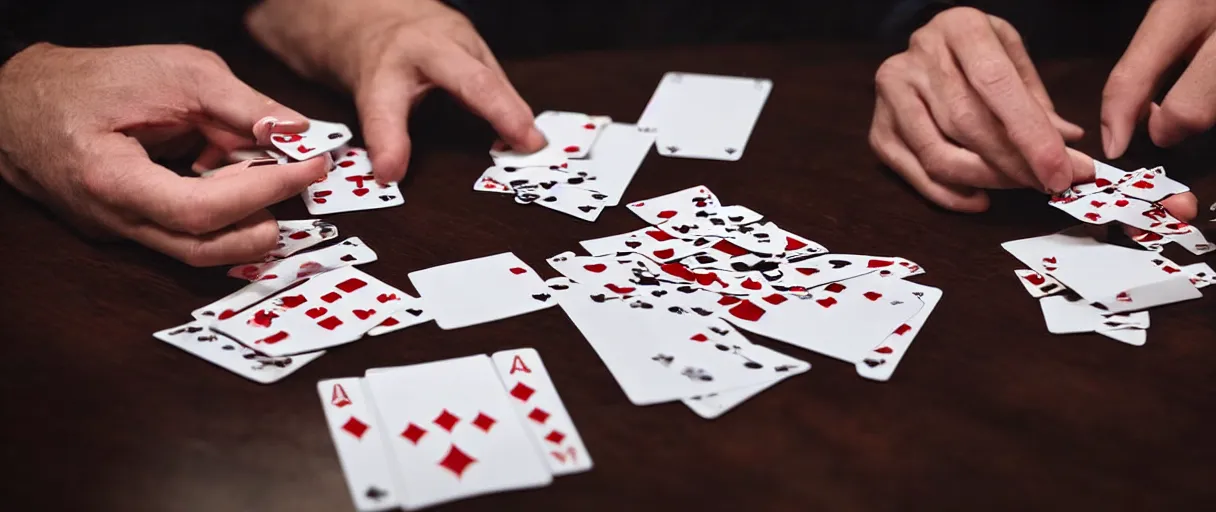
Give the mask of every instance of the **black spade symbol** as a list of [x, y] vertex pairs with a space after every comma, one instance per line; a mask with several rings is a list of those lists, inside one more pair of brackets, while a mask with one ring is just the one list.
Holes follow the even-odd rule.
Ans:
[[635, 249], [641, 246], [641, 242], [633, 241], [628, 241], [624, 243], [627, 247]]
[[502, 168], [504, 169], [502, 170], [507, 173], [513, 173], [517, 171], [519, 169], [516, 167], [510, 166]]
[[827, 262], [831, 265], [833, 269], [838, 269], [846, 267], [852, 264], [851, 262], [844, 260], [830, 260]]
[[873, 368], [886, 363], [885, 359], [879, 360], [868, 358], [863, 361], [867, 366]]
[[341, 257], [340, 260], [346, 262], [355, 261], [357, 258], [352, 255], [348, 254]]
[[709, 243], [709, 240], [708, 240], [704, 238], [699, 238], [693, 242], [693, 246], [700, 247]]
[[558, 197], [554, 196], [548, 196], [544, 198], [541, 200], [548, 203], [556, 202]]
[[710, 330], [716, 334], [720, 336], [724, 336], [728, 334], [731, 331], [717, 327], [710, 327]]
[[546, 190], [549, 190], [556, 185], [556, 181], [550, 181], [546, 182], [540, 183], [540, 186]]
[[584, 178], [580, 177], [573, 177], [566, 180], [568, 184], [573, 185], [577, 185], [582, 183], [585, 181]]
[[592, 193], [592, 198], [596, 200], [602, 200], [607, 198], [607, 196], [603, 194], [598, 193], [594, 193], [593, 195]]
[[683, 225], [673, 228], [676, 231], [682, 234], [687, 234], [691, 229], [691, 227], [687, 225]]
[[343, 134], [338, 132], [334, 132], [336, 133], [331, 133], [327, 136], [329, 140], [334, 140], [339, 139], [343, 137]]
[[560, 291], [562, 290], [566, 290], [570, 287], [568, 285], [560, 284], [554, 284], [549, 286], [551, 289]]
[[678, 152], [679, 148], [675, 146], [669, 146], [666, 148], [670, 153], [674, 153]]
[[713, 314], [713, 312], [699, 307], [692, 307], [691, 310], [701, 316], [709, 316]]
[[391, 201], [397, 198], [396, 197], [396, 196], [386, 195], [379, 196], [379, 200], [380, 199], [385, 202]]
[[712, 256], [706, 255], [699, 255], [694, 258], [700, 264], [707, 264], [714, 263], [718, 260]]
[[682, 308], [678, 306], [673, 306], [668, 308], [668, 311], [675, 314], [685, 314], [688, 312]]
[[709, 212], [704, 210], [703, 210], [696, 212], [695, 216], [699, 218], [705, 218], [710, 216]]
[[732, 148], [726, 148], [725, 151], [728, 155], [733, 155], [737, 150], [738, 149]]
[[658, 354], [654, 356], [653, 355], [652, 360], [658, 362], [664, 366], [668, 366], [674, 362], [674, 357], [669, 355], [663, 354]]
[[734, 223], [738, 223], [743, 221], [745, 217], [741, 216], [729, 216], [728, 219], [729, 220]]
[[676, 291], [683, 293], [688, 294], [694, 293], [698, 291], [697, 289], [691, 286], [683, 285], [676, 288]]
[[588, 213], [594, 210], [596, 208], [593, 206], [579, 206], [578, 209], [584, 213]]
[[645, 302], [639, 301], [634, 301], [636, 302], [630, 303], [630, 307], [633, 308], [648, 309], [652, 309], [653, 305]]
[[532, 298], [538, 301], [544, 302], [549, 300], [552, 297], [546, 293], [539, 293], [534, 295], [533, 293]]
[[411, 308], [406, 310], [406, 312], [416, 317], [421, 315], [423, 312], [423, 310], [414, 308]]
[[650, 293], [655, 297], [661, 297], [669, 293], [665, 290], [655, 290]]
[[379, 501], [387, 495], [387, 492], [374, 486], [368, 488], [365, 494], [366, 497], [374, 501]]
[[592, 301], [597, 303], [601, 303], [605, 302], [606, 298], [607, 297], [603, 294], [597, 294], [595, 295], [589, 296]]
[[710, 218], [710, 223], [715, 226], [722, 226], [726, 224], [726, 222], [719, 218], [712, 218], [711, 220]]

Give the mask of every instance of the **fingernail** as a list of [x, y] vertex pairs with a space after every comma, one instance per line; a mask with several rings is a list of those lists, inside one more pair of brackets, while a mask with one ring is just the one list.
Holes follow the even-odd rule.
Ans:
[[1105, 156], [1109, 159], [1115, 158], [1112, 137], [1110, 130], [1106, 124], [1102, 124], [1101, 129], [1101, 134]]

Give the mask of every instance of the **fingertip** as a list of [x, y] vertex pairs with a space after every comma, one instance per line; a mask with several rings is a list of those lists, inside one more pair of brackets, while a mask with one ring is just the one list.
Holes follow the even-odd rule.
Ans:
[[548, 142], [543, 133], [532, 123], [528, 129], [513, 146], [518, 148], [525, 152], [532, 153], [541, 150], [547, 146]]
[[373, 172], [379, 184], [384, 184], [401, 181], [406, 173], [410, 155], [411, 143], [407, 134], [401, 138], [393, 140], [381, 140], [369, 139], [369, 155], [371, 160]]
[[1187, 132], [1176, 119], [1171, 119], [1172, 116], [1158, 104], [1152, 103], [1149, 107], [1148, 131], [1151, 139], [1156, 146], [1164, 148], [1174, 146], [1187, 136]]
[[1192, 192], [1188, 192], [1172, 196], [1163, 200], [1162, 204], [1172, 216], [1184, 222], [1189, 222], [1195, 218], [1198, 214], [1198, 201], [1196, 196]]

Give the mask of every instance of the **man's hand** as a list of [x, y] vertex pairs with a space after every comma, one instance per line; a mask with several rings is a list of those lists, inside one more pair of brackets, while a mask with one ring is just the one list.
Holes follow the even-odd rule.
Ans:
[[281, 166], [248, 168], [248, 163], [227, 167], [209, 178], [183, 177], [152, 162], [148, 153], [180, 143], [183, 138], [202, 133], [212, 145], [227, 149], [267, 142], [270, 132], [299, 132], [307, 127], [307, 119], [258, 93], [233, 76], [221, 59], [210, 52], [187, 46], [144, 46], [103, 49], [74, 49], [42, 44], [25, 49], [0, 68], [0, 176], [23, 192], [48, 204], [88, 231], [102, 231], [124, 236], [196, 266], [256, 261], [276, 246], [278, 226], [264, 207], [299, 193], [328, 170], [323, 159]]
[[507, 143], [522, 151], [537, 151], [546, 144], [543, 135], [534, 127], [532, 111], [514, 89], [490, 50], [465, 17], [435, 0], [266, 0], [250, 11], [246, 22], [253, 35], [300, 73], [315, 78], [333, 78], [353, 92], [376, 177], [383, 182], [399, 180], [404, 176], [410, 155], [410, 142], [407, 126], [410, 110], [432, 87], [440, 86], [488, 121]]
[[908, 50], [885, 61], [876, 74], [877, 102], [869, 142], [880, 158], [927, 198], [948, 209], [971, 212], [984, 211], [989, 205], [985, 189], [1027, 187], [1050, 193], [1060, 192], [1075, 183], [1093, 180], [1093, 159], [1066, 147], [1064, 142], [1081, 138], [1084, 130], [1058, 116], [1016, 29], [1003, 20], [970, 8], [954, 8], [940, 14], [912, 36]]

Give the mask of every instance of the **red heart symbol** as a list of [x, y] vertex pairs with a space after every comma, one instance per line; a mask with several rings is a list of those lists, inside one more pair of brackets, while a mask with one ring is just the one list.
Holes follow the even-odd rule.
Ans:
[[309, 232], [305, 231], [300, 231], [290, 234], [288, 238], [295, 240], [301, 240], [307, 238], [311, 236]]
[[1132, 302], [1131, 296], [1126, 292], [1121, 292], [1116, 296], [1116, 300], [1122, 302]]
[[758, 290], [762, 287], [760, 283], [748, 277], [744, 282], [741, 283], [741, 286], [746, 289], [753, 290]]
[[377, 312], [373, 309], [364, 310], [356, 309], [351, 312], [360, 320], [365, 320]]
[[657, 216], [664, 219], [669, 219], [677, 215], [678, 212], [671, 210], [666, 210], [659, 212]]
[[894, 334], [898, 335], [902, 335], [906, 333], [911, 330], [911, 326], [907, 324], [903, 324], [895, 330]]
[[1108, 180], [1103, 178], [1099, 178], [1093, 183], [1098, 187], [1107, 187], [1111, 185], [1112, 183]]
[[303, 154], [307, 154], [315, 150], [315, 148], [309, 148], [304, 145], [305, 144], [300, 144], [296, 149], [299, 153]]
[[788, 300], [785, 296], [775, 293], [770, 295], [763, 298], [764, 301], [774, 305], [778, 305]]
[[796, 268], [795, 270], [802, 274], [807, 276], [812, 275], [819, 272], [819, 270], [814, 268]]
[[580, 151], [580, 147], [576, 145], [572, 145], [564, 148], [563, 151], [567, 153], [576, 153]]
[[288, 333], [284, 331], [280, 331], [275, 334], [259, 340], [254, 343], [274, 344], [282, 341], [288, 338]]
[[365, 195], [369, 192], [370, 192], [370, 189], [364, 188], [359, 188], [352, 191], [357, 196], [361, 197]]
[[1057, 269], [1057, 267], [1050, 266], [1046, 266], [1045, 269], [1046, 271], [1051, 272]]
[[1100, 215], [1096, 213], [1090, 212], [1084, 215], [1085, 218], [1091, 221], [1095, 222], [1099, 220], [1100, 219]]
[[666, 232], [661, 230], [655, 230], [644, 232], [649, 236], [655, 240], [661, 242], [671, 240], [675, 238]]
[[702, 333], [698, 333], [691, 337], [690, 339], [697, 342], [703, 342], [708, 341], [708, 337]]
[[741, 299], [737, 297], [724, 295], [718, 300], [718, 304], [721, 305], [726, 306], [738, 303]]
[[827, 297], [829, 298], [815, 300], [816, 302], [825, 308], [829, 308], [837, 303], [836, 299], [831, 297]]
[[881, 293], [870, 291], [863, 294], [864, 297], [872, 301], [876, 301], [883, 296]]
[[398, 320], [392, 317], [389, 317], [380, 324], [381, 327], [390, 327], [399, 324]]
[[1030, 274], [1024, 277], [1028, 281], [1033, 285], [1037, 286], [1041, 285], [1045, 283], [1045, 278], [1037, 273], [1035, 274]]
[[1171, 274], [1181, 271], [1178, 269], [1168, 265], [1163, 267], [1162, 266], [1162, 270], [1169, 274]]
[[595, 264], [590, 264], [583, 267], [587, 271], [595, 273], [600, 273], [606, 270], [606, 265], [597, 263]]
[[282, 143], [287, 143], [296, 142], [302, 139], [302, 136], [298, 134], [277, 134], [272, 137], [274, 141]]
[[764, 310], [747, 300], [743, 300], [729, 310], [728, 311], [731, 315], [742, 320], [749, 321], [757, 321], [765, 314]]
[[340, 167], [345, 168], [353, 166], [355, 162], [348, 160], [343, 160], [345, 161], [341, 161], [337, 164], [339, 168]]
[[236, 312], [230, 309], [222, 311], [218, 316], [218, 320], [224, 320], [230, 318], [236, 314]]
[[1113, 204], [1118, 207], [1126, 207], [1129, 203], [1129, 201], [1125, 199], [1119, 199]]
[[274, 319], [279, 317], [276, 313], [263, 310], [258, 310], [249, 321], [250, 324], [261, 327], [269, 327]]
[[585, 129], [592, 130], [596, 129], [596, 125], [593, 123], [588, 123], [583, 126], [584, 128]]
[[893, 261], [887, 260], [871, 260], [867, 264], [868, 268], [876, 268], [885, 267], [893, 264]]
[[653, 251], [653, 255], [660, 259], [660, 260], [664, 260], [669, 259], [674, 256], [674, 249], [663, 249], [661, 250]]
[[828, 285], [824, 288], [827, 292], [838, 293], [845, 290], [846, 286], [836, 282], [837, 283], [832, 283]]
[[296, 295], [294, 296], [286, 296], [281, 298], [280, 300], [282, 304], [285, 308], [293, 308], [298, 306], [304, 303], [307, 299], [302, 295]]
[[1103, 206], [1107, 203], [1100, 201], [1096, 200], [1092, 200], [1091, 203], [1092, 206], [1097, 208]]
[[877, 349], [875, 349], [875, 352], [883, 354], [889, 354], [893, 352], [893, 351], [890, 347], [884, 346]]
[[614, 292], [622, 295], [631, 293], [636, 290], [632, 287], [621, 287], [610, 283], [605, 285], [605, 287]]
[[1155, 185], [1147, 181], [1141, 180], [1140, 181], [1134, 182], [1131, 186], [1135, 188], [1144, 189], [1151, 189], [1155, 187]]
[[385, 303], [389, 301], [399, 300], [399, 297], [394, 293], [392, 294], [381, 294], [377, 296], [377, 300], [381, 303]]
[[518, 275], [519, 275], [523, 274], [527, 272], [527, 270], [521, 267], [514, 267], [508, 270], [513, 274]]
[[1057, 263], [1057, 261], [1055, 257], [1046, 257], [1041, 260], [1047, 263], [1053, 263], [1051, 264]]
[[327, 313], [327, 309], [323, 307], [316, 307], [306, 311], [305, 314], [311, 318], [315, 319], [325, 315]]

